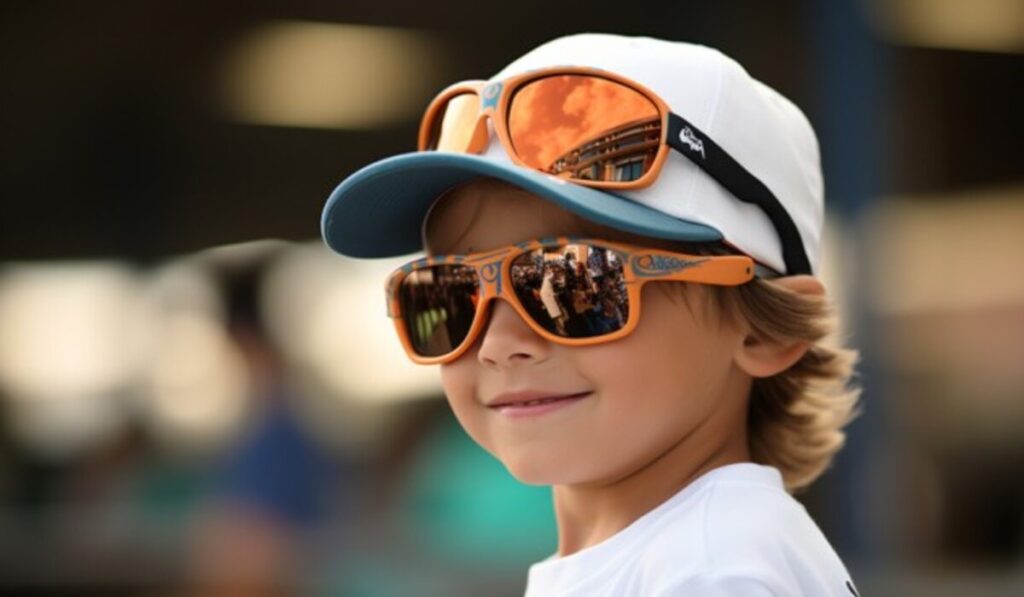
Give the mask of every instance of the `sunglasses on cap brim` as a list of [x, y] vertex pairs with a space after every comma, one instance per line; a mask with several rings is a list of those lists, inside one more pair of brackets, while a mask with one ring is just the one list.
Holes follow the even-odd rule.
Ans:
[[498, 81], [465, 81], [446, 88], [429, 104], [420, 126], [418, 146], [419, 151], [447, 151], [478, 154], [486, 149], [489, 139], [488, 119], [513, 163], [587, 186], [612, 190], [640, 189], [655, 183], [671, 149], [683, 154], [740, 200], [757, 206], [764, 211], [780, 237], [787, 274], [812, 273], [796, 224], [771, 190], [692, 123], [670, 110], [666, 102], [644, 86], [614, 73], [582, 66], [537, 70]]

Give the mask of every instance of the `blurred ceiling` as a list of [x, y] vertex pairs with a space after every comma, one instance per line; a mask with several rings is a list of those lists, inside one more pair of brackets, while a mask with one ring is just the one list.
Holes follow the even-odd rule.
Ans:
[[[821, 8], [814, 2], [787, 1], [654, 2], [630, 5], [601, 0], [581, 4], [526, 0], [505, 7], [463, 0], [440, 2], [315, 2], [259, 3], [230, 0], [221, 2], [5, 2], [0, 9], [0, 177], [4, 181], [0, 210], [0, 261], [113, 257], [145, 262], [214, 245], [268, 237], [302, 240], [318, 237], [319, 212], [328, 193], [346, 174], [380, 157], [413, 149], [418, 112], [436, 90], [455, 80], [486, 77], [523, 52], [557, 35], [584, 31], [604, 31], [687, 40], [717, 46], [744, 64], [751, 73], [791, 97], [816, 123], [825, 110], [815, 71], [822, 38], [813, 30]], [[1016, 181], [1024, 174], [1024, 143], [1010, 131], [1024, 131], [1019, 103], [1024, 94], [1024, 58], [1021, 54], [902, 47], [878, 37], [875, 55], [885, 83], [883, 119], [872, 134], [889, 158], [880, 187], [886, 192], [917, 192]], [[276, 125], [247, 123], [225, 108], [225, 91], [237, 75], [239, 54], [272, 25], [375, 25], [409, 37], [418, 62], [404, 71], [416, 73], [417, 84], [403, 91], [413, 109], [397, 112], [370, 127], [320, 128], [306, 124]], [[384, 45], [331, 46], [336, 54], [388, 64], [380, 48], [403, 45], [397, 41]], [[349, 93], [385, 84], [385, 74], [372, 72], [331, 87]], [[828, 182], [828, 148], [843, 139], [821, 139]], [[276, 89], [295, 84], [285, 67]]]

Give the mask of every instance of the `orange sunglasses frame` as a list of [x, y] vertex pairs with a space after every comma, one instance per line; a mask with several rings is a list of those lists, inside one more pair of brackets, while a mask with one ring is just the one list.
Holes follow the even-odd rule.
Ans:
[[436, 120], [442, 114], [443, 109], [452, 98], [467, 93], [476, 94], [480, 99], [481, 105], [468, 146], [463, 152], [478, 154], [486, 149], [489, 137], [486, 121], [489, 117], [499, 140], [514, 164], [533, 170], [542, 171], [528, 164], [518, 156], [507, 127], [507, 118], [512, 99], [517, 91], [525, 85], [539, 79], [562, 75], [585, 75], [603, 79], [625, 86], [642, 95], [657, 108], [661, 126], [658, 152], [649, 170], [639, 178], [631, 181], [592, 180], [561, 177], [580, 185], [605, 189], [637, 189], [649, 186], [656, 180], [671, 148], [667, 142], [670, 109], [666, 102], [653, 92], [642, 85], [620, 75], [599, 69], [584, 67], [560, 67], [534, 70], [499, 81], [470, 80], [456, 83], [444, 89], [428, 106], [420, 125], [417, 150], [427, 152]]
[[[535, 333], [547, 340], [564, 346], [587, 346], [611, 342], [629, 334], [637, 327], [641, 314], [641, 290], [646, 283], [654, 281], [675, 281], [728, 286], [740, 285], [754, 278], [757, 266], [751, 257], [740, 255], [715, 256], [685, 254], [601, 240], [570, 237], [556, 237], [519, 243], [491, 251], [462, 255], [443, 255], [420, 258], [402, 266], [389, 275], [386, 284], [388, 316], [392, 318], [403, 347], [411, 360], [419, 364], [442, 364], [456, 360], [475, 342], [485, 325], [487, 308], [491, 300], [502, 299], [509, 303]], [[622, 262], [629, 307], [628, 318], [623, 328], [612, 333], [586, 338], [566, 338], [551, 333], [534, 321], [506, 281], [511, 280], [510, 267], [515, 258], [532, 250], [571, 244], [581, 244], [613, 250]], [[451, 353], [425, 358], [415, 352], [402, 316], [399, 293], [402, 281], [412, 272], [432, 266], [445, 264], [474, 267], [481, 286], [472, 323], [466, 337]]]

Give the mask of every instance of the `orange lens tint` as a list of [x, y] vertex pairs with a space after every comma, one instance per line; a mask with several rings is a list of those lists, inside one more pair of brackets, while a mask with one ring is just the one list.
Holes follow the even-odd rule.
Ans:
[[480, 97], [474, 93], [466, 92], [451, 97], [439, 111], [433, 124], [433, 130], [428, 145], [428, 149], [444, 151], [465, 152], [469, 148], [480, 113]]
[[511, 142], [519, 158], [532, 168], [570, 179], [628, 182], [639, 179], [650, 170], [658, 153], [661, 136], [661, 117], [657, 106], [642, 93], [626, 85], [592, 75], [554, 75], [531, 81], [519, 89], [512, 98], [508, 113], [508, 129]]

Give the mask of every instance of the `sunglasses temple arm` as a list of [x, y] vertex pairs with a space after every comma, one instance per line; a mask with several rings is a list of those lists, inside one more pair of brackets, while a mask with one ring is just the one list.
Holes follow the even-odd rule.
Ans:
[[753, 260], [746, 256], [692, 256], [686, 257], [670, 253], [652, 252], [632, 255], [631, 259], [634, 276], [639, 279], [690, 282], [729, 286], [740, 285], [752, 279], [755, 273], [755, 265]]
[[798, 229], [789, 214], [768, 187], [736, 161], [706, 134], [679, 115], [669, 112], [667, 142], [670, 146], [686, 156], [740, 200], [760, 207], [770, 219], [780, 237], [787, 275], [810, 274], [811, 268]]

